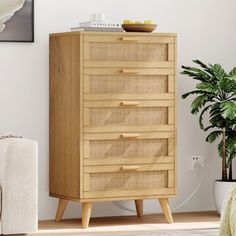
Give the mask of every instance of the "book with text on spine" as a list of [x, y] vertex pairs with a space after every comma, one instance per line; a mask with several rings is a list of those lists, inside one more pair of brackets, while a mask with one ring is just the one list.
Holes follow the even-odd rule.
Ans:
[[95, 21], [91, 21], [89, 22], [83, 22], [79, 23], [79, 27], [85, 27], [85, 28], [90, 27], [101, 28], [99, 27], [104, 28], [121, 28], [121, 24], [117, 23], [111, 23]]
[[123, 32], [123, 28], [117, 28], [101, 27], [73, 27], [72, 29], [71, 27], [71, 31], [96, 31], [100, 32], [98, 31], [105, 32]]

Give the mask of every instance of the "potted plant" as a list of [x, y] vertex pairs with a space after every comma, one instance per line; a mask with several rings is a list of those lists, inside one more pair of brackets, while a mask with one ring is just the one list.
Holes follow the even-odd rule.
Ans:
[[[221, 213], [222, 205], [225, 197], [228, 191], [236, 182], [233, 180], [232, 165], [233, 160], [236, 156], [236, 81], [236, 67], [230, 72], [227, 74], [220, 64], [209, 64], [207, 65], [198, 60], [192, 61], [199, 66], [197, 67], [182, 66], [183, 70], [181, 74], [186, 75], [193, 79], [198, 81], [196, 89], [181, 96], [184, 99], [191, 95], [196, 95], [196, 96], [191, 105], [191, 113], [195, 115], [199, 113], [199, 124], [201, 129], [205, 131], [211, 131], [206, 138], [207, 142], [212, 143], [217, 140], [219, 140], [218, 147], [218, 151], [219, 155], [222, 159], [222, 176], [221, 180], [216, 180], [214, 183], [214, 194], [216, 206], [219, 213]], [[205, 115], [209, 115], [209, 121], [206, 127], [203, 121]]]

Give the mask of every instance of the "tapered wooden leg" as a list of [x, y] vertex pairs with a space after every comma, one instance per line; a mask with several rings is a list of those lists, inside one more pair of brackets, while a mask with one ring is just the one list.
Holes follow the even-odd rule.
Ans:
[[135, 200], [135, 205], [138, 218], [139, 217], [143, 216], [143, 200]]
[[58, 222], [61, 221], [63, 215], [68, 202], [68, 200], [63, 199], [59, 199], [59, 203], [58, 206], [55, 220]]
[[92, 203], [86, 202], [87, 203], [82, 203], [82, 227], [84, 228], [88, 228], [89, 223], [91, 214], [92, 207]]
[[164, 214], [166, 219], [168, 223], [173, 223], [173, 219], [171, 211], [169, 204], [169, 202], [167, 198], [160, 198], [159, 201]]

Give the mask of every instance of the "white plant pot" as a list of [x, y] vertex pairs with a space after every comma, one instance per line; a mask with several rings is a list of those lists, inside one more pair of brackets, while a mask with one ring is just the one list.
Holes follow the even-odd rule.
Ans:
[[227, 195], [234, 185], [235, 186], [236, 186], [236, 182], [225, 182], [217, 180], [217, 181], [214, 182], [214, 198], [216, 207], [219, 214], [221, 214], [223, 210], [224, 201]]

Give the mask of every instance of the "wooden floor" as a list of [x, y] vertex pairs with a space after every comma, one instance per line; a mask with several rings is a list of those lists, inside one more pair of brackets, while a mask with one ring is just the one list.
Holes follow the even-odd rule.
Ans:
[[95, 218], [91, 218], [90, 227], [87, 229], [81, 229], [81, 219], [77, 219], [65, 220], [59, 223], [54, 221], [43, 221], [39, 222], [39, 231], [36, 235], [68, 235], [97, 235], [94, 233], [109, 233], [109, 235], [113, 235], [118, 232], [148, 231], [163, 230], [186, 229], [199, 229], [218, 228], [220, 219], [218, 214], [215, 212], [201, 212], [197, 213], [178, 213], [173, 215], [175, 223], [173, 224], [167, 224], [163, 216], [164, 215], [144, 215], [143, 217], [129, 216], [111, 217]]

